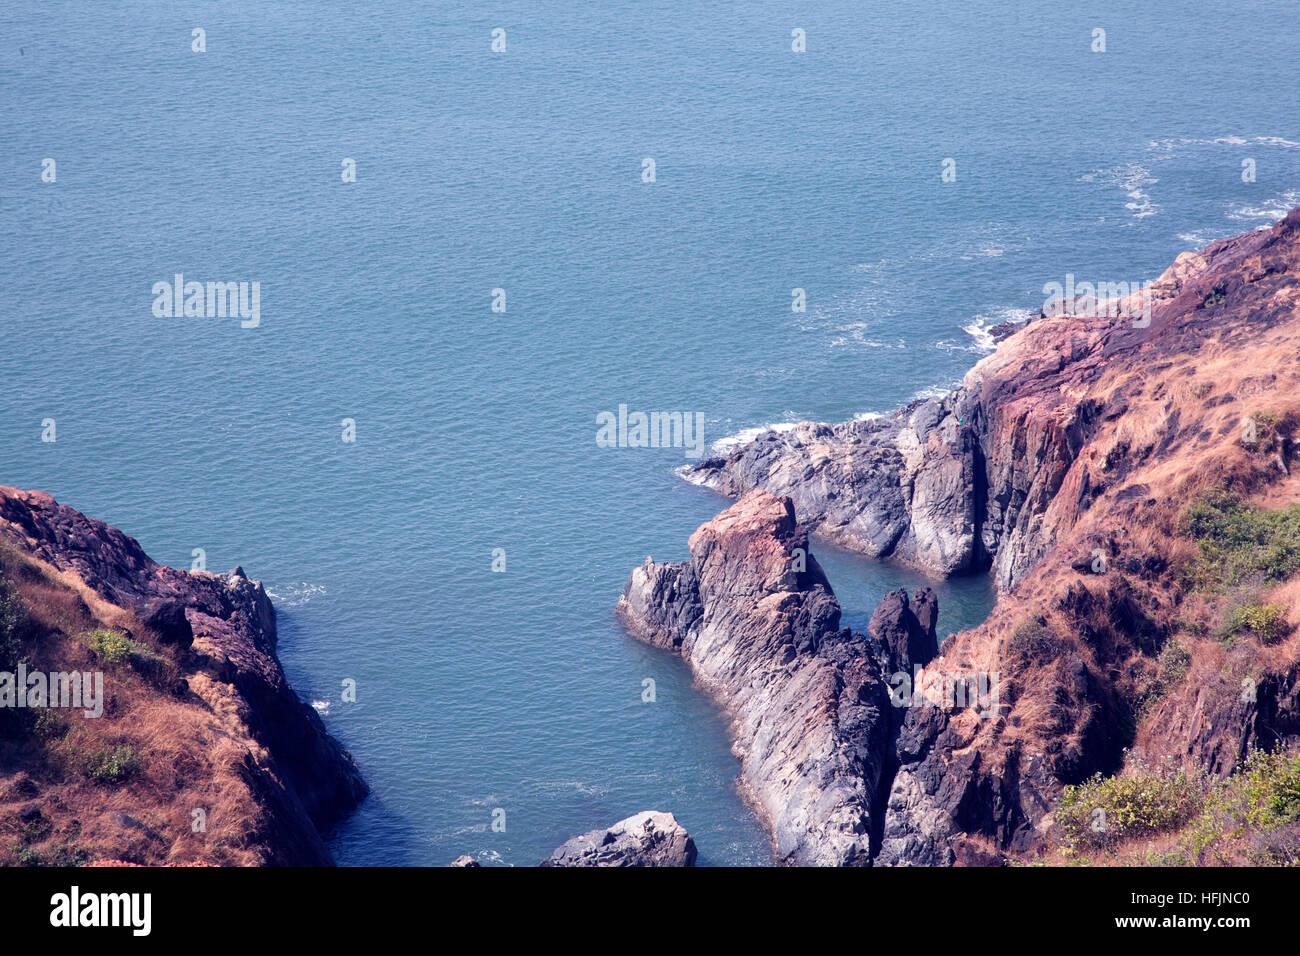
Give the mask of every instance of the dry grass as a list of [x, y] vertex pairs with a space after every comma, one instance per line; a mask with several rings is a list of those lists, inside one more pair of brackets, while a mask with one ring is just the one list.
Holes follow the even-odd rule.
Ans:
[[[1052, 549], [1004, 595], [984, 624], [951, 640], [932, 668], [1000, 671], [1009, 710], [1005, 718], [958, 727], [963, 745], [986, 753], [1076, 757], [1110, 749], [1120, 771], [1129, 746], [1138, 756], [1181, 755], [1189, 772], [1214, 762], [1216, 780], [1237, 766], [1238, 754], [1221, 725], [1242, 689], [1241, 680], [1288, 674], [1300, 665], [1300, 578], [1244, 581], [1230, 588], [1188, 589], [1187, 574], [1201, 559], [1201, 549], [1179, 527], [1188, 506], [1209, 491], [1228, 491], [1257, 507], [1278, 510], [1300, 504], [1300, 367], [1295, 344], [1300, 335], [1300, 294], [1278, 292], [1269, 301], [1285, 313], [1255, 307], [1252, 280], [1231, 290], [1230, 313], [1214, 317], [1198, 306], [1182, 307], [1163, 331], [1159, 304], [1153, 336], [1128, 350], [1101, 356], [1114, 327], [1064, 316], [1030, 323], [966, 376], [968, 389], [1007, 378], [1023, 383], [993, 412], [1018, 438], [1035, 429], [1073, 429], [1080, 442], [1050, 503], [1036, 521]], [[1286, 632], [1269, 644], [1248, 630], [1224, 634], [1241, 605], [1285, 607]], [[1059, 652], [1036, 659], [1015, 653], [1011, 637], [1026, 620], [1041, 617], [1058, 641]], [[1098, 547], [1108, 556], [1108, 571], [1090, 574], [1085, 564]], [[1156, 833], [1142, 842], [1156, 855], [1167, 837]]]
[[[10, 547], [2, 547], [0, 563], [33, 624], [22, 651], [30, 671], [104, 671], [105, 715], [89, 720], [80, 711], [48, 709], [22, 712], [30, 719], [11, 738], [0, 740], [0, 864], [82, 863], [104, 858], [144, 864], [207, 862], [223, 865], [256, 865], [266, 862], [260, 840], [270, 821], [249, 786], [250, 767], [265, 757], [245, 733], [233, 689], [202, 674], [187, 673], [192, 687], [177, 684], [183, 669], [176, 650], [157, 641], [128, 610], [111, 605], [84, 587], [80, 581]], [[127, 630], [143, 654], [112, 666], [99, 659], [85, 635], [97, 628]], [[96, 780], [95, 760], [113, 765], [112, 755], [129, 756], [136, 769], [119, 779]], [[196, 832], [194, 810], [204, 810], [206, 830]]]

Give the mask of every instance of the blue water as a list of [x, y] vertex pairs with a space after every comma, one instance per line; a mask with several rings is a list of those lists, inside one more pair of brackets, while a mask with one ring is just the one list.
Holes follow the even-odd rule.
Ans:
[[[618, 408], [702, 411], [709, 442], [763, 424], [881, 412], [958, 379], [983, 353], [981, 328], [1042, 304], [1047, 281], [1147, 281], [1184, 249], [1270, 223], [1300, 198], [1300, 113], [1294, 81], [1300, 26], [1292, 0], [1057, 5], [989, 0], [946, 5], [852, 2], [438, 3], [369, 2], [69, 3], [11, 0], [0, 9], [0, 482], [39, 489], [134, 534], [157, 560], [187, 568], [200, 546], [213, 570], [239, 565], [266, 582], [280, 607], [282, 657], [294, 686], [356, 755], [375, 794], [332, 840], [340, 863], [441, 864], [466, 851], [486, 861], [533, 864], [565, 838], [649, 807], [674, 811], [712, 864], [769, 863], [768, 840], [737, 796], [724, 722], [676, 660], [628, 640], [610, 616], [627, 571], [645, 557], [681, 559], [689, 533], [726, 503], [675, 478], [682, 449], [598, 449], [595, 414]], [[197, 280], [261, 282], [261, 327], [245, 330], [232, 318], [154, 318], [152, 286], [179, 271]], [[920, 577], [818, 548], [852, 625], [862, 626], [883, 591]], [[978, 623], [992, 599], [984, 580], [941, 586], [941, 632]], [[1089, 52], [1093, 27], [1107, 30], [1107, 53]], [[790, 52], [792, 28], [807, 30], [807, 53]], [[792, 288], [806, 289], [808, 312], [791, 313]], [[489, 52], [496, 26], [507, 28], [507, 52]], [[1241, 160], [1256, 159], [1258, 182], [1241, 182]], [[357, 182], [340, 182], [342, 159], [356, 160]], [[190, 52], [195, 26], [206, 29], [206, 53]], [[507, 290], [506, 313], [491, 311], [492, 289]], [[357, 703], [339, 699], [346, 678], [358, 681]], [[946, 157], [957, 160], [957, 182], [939, 180]], [[356, 419], [357, 442], [341, 441], [343, 418]], [[41, 182], [43, 158], [56, 159], [57, 181]], [[43, 419], [56, 419], [57, 442], [41, 442]], [[656, 159], [656, 183], [640, 181], [644, 158]], [[493, 548], [506, 549], [506, 572], [491, 572]], [[657, 701], [640, 700], [645, 677], [657, 681]]]

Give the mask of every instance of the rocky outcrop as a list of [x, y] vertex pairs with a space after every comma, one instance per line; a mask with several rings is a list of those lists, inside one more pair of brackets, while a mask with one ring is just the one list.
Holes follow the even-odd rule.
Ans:
[[[350, 755], [327, 733], [319, 715], [293, 692], [276, 657], [276, 613], [261, 584], [248, 578], [239, 567], [228, 574], [182, 571], [154, 563], [134, 539], [41, 493], [0, 487], [0, 568], [27, 599], [37, 649], [72, 656], [88, 653], [75, 627], [107, 629], [133, 650], [127, 667], [108, 675], [111, 704], [130, 714], [153, 712], [160, 722], [157, 740], [182, 731], [209, 742], [234, 763], [196, 765], [186, 756], [191, 772], [220, 774], [222, 786], [230, 785], [228, 810], [250, 814], [236, 843], [250, 848], [237, 861], [320, 865], [331, 862], [323, 837], [369, 792]], [[187, 824], [155, 833], [140, 846], [141, 862], [155, 862], [158, 853], [194, 854], [199, 831]], [[111, 843], [117, 820], [133, 818], [120, 813], [105, 817], [97, 839]], [[207, 826], [213, 798], [193, 797]], [[201, 790], [203, 781], [182, 778], [170, 785]], [[145, 766], [144, 775], [171, 771]], [[87, 726], [107, 731], [112, 722]], [[131, 717], [130, 727], [147, 717]], [[124, 843], [142, 842], [127, 835]]]
[[[651, 558], [631, 573], [616, 610], [635, 637], [682, 654], [698, 680], [728, 711], [741, 764], [741, 789], [771, 829], [776, 856], [781, 862], [808, 865], [865, 865], [870, 862], [872, 833], [879, 828], [879, 788], [888, 757], [891, 722], [889, 689], [881, 669], [892, 649], [839, 625], [840, 606], [813, 555], [790, 500], [756, 490], [695, 532], [689, 542], [691, 560], [678, 564], [656, 564]], [[881, 630], [901, 634], [894, 652], [910, 654], [914, 641], [908, 624], [881, 621]], [[928, 616], [932, 596], [920, 602]], [[924, 627], [908, 612], [912, 628]]]
[[604, 829], [600, 829], [572, 838], [557, 848], [551, 856], [540, 863], [541, 867], [694, 867], [697, 856], [695, 842], [670, 812], [644, 811]]
[[1249, 644], [1242, 642], [1233, 647], [1213, 648], [1193, 662], [1188, 674], [1168, 695], [1153, 702], [1133, 751], [1148, 763], [1179, 767], [1223, 779], [1239, 767], [1252, 749], [1272, 749], [1281, 742], [1300, 739], [1300, 662], [1291, 661], [1274, 669], [1262, 669]]
[[923, 668], [938, 654], [937, 632], [938, 600], [932, 589], [924, 588], [917, 591], [914, 599], [910, 600], [905, 590], [897, 589], [884, 597], [873, 613], [868, 626], [868, 633], [877, 643], [884, 656], [883, 665], [888, 674], [904, 673], [911, 674], [916, 666]]
[[891, 558], [943, 575], [976, 568], [985, 558], [976, 508], [980, 460], [973, 428], [961, 418], [960, 396], [915, 404], [889, 418], [832, 425], [805, 422], [788, 432], [769, 431], [723, 458], [707, 459], [683, 473], [688, 480], [736, 498], [757, 487], [791, 499], [805, 527], [835, 543], [875, 558]]
[[[943, 864], [1035, 855], [1049, 839], [1052, 809], [1064, 785], [1120, 770], [1128, 754], [1148, 765], [1177, 765], [1222, 776], [1236, 769], [1252, 746], [1275, 747], [1300, 739], [1297, 650], [1240, 642], [1230, 649], [1183, 631], [1191, 620], [1204, 633], [1220, 613], [1188, 592], [1183, 574], [1196, 553], [1179, 531], [1182, 511], [1204, 491], [1231, 487], [1243, 494], [1288, 479], [1286, 440], [1264, 455], [1258, 443], [1242, 442], [1243, 422], [1257, 413], [1281, 422], [1293, 420], [1300, 397], [1300, 379], [1293, 357], [1300, 334], [1300, 209], [1272, 229], [1216, 242], [1198, 254], [1183, 254], [1153, 287], [1150, 315], [1130, 322], [1103, 315], [1044, 317], [1019, 332], [967, 376], [965, 388], [985, 460], [984, 534], [1003, 593], [989, 622], [955, 637], [935, 666], [962, 666], [1001, 672], [1002, 693], [999, 719], [978, 722], [939, 713], [909, 713], [898, 738], [900, 768], [891, 787], [880, 863]], [[1172, 688], [1159, 683], [1161, 649], [1176, 639], [1191, 649], [1192, 667]], [[1295, 491], [1272, 493], [1270, 507], [1296, 502]]]
[[[1274, 227], [1213, 243], [1198, 253], [1185, 253], [1147, 290], [1124, 299], [1078, 299], [1015, 330], [945, 398], [915, 403], [885, 419], [836, 425], [809, 423], [759, 438], [688, 470], [686, 478], [737, 498], [761, 489], [790, 500], [810, 530], [849, 548], [944, 575], [990, 567], [1001, 596], [985, 624], [953, 636], [921, 672], [984, 682], [992, 698], [974, 709], [950, 706], [930, 688], [891, 725], [881, 786], [885, 793], [876, 863], [901, 865], [988, 864], [1035, 857], [1051, 839], [1054, 807], [1065, 785], [1121, 770], [1129, 758], [1231, 774], [1251, 747], [1300, 743], [1300, 640], [1269, 643], [1240, 636], [1226, 648], [1211, 636], [1233, 600], [1276, 601], [1289, 608], [1290, 634], [1300, 627], [1300, 585], [1245, 581], [1256, 593], [1203, 598], [1187, 589], [1198, 551], [1181, 530], [1186, 507], [1206, 491], [1228, 489], [1272, 509], [1300, 502], [1295, 463], [1300, 417], [1300, 212], [1299, 208]], [[622, 600], [645, 635], [693, 657], [692, 639], [714, 615], [693, 544], [691, 562], [635, 572]], [[889, 670], [932, 653], [910, 626], [885, 627], [873, 620], [869, 644], [855, 654]], [[733, 608], [718, 629], [747, 649], [755, 615], [733, 609], [766, 594], [733, 588]], [[743, 716], [737, 736], [787, 716], [780, 704]], [[1165, 650], [1176, 640], [1191, 659], [1185, 676], [1169, 676]], [[780, 816], [779, 797], [769, 796], [768, 816]], [[784, 755], [802, 767], [798, 746]]]

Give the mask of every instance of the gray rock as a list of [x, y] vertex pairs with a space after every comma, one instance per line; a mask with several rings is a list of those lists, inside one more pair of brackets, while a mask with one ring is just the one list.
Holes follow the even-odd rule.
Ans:
[[690, 540], [691, 561], [667, 566], [648, 561], [631, 573], [616, 611], [634, 636], [683, 655], [699, 682], [728, 710], [741, 767], [741, 789], [771, 831], [776, 856], [781, 863], [808, 865], [868, 865], [873, 826], [878, 826], [878, 789], [887, 760], [891, 720], [889, 694], [877, 661], [880, 655], [865, 636], [839, 628], [840, 606], [814, 557], [808, 552], [806, 532], [797, 525], [791, 501], [756, 490], [696, 531]]
[[692, 838], [670, 812], [644, 811], [604, 829], [595, 830], [568, 840], [539, 865], [546, 867], [694, 867], [697, 855], [696, 847]]
[[910, 601], [905, 590], [901, 588], [887, 594], [873, 613], [868, 626], [869, 635], [881, 644], [885, 652], [882, 663], [890, 675], [901, 672], [911, 676], [914, 666], [925, 667], [938, 653], [938, 644], [936, 632], [937, 612], [937, 597], [931, 588], [917, 590], [914, 602]]
[[760, 487], [773, 495], [790, 497], [805, 528], [844, 547], [877, 558], [890, 557], [933, 574], [948, 575], [975, 567], [985, 557], [975, 520], [981, 484], [977, 470], [978, 435], [958, 409], [963, 394], [959, 391], [942, 400], [917, 403], [885, 419], [838, 424], [802, 423], [789, 432], [770, 432], [722, 457], [701, 462], [684, 473], [686, 479], [735, 498]]

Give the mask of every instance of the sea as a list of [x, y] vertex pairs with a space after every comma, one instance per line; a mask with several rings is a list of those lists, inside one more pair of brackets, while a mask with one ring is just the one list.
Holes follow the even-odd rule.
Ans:
[[[991, 326], [1038, 314], [1048, 282], [1150, 282], [1182, 251], [1273, 223], [1300, 200], [1300, 20], [1294, 0], [908, 3], [838, 0], [524, 2], [8, 0], [0, 23], [0, 483], [41, 490], [134, 536], [158, 562], [244, 572], [265, 582], [279, 613], [279, 652], [293, 687], [355, 756], [374, 793], [329, 839], [340, 865], [442, 865], [465, 853], [485, 864], [534, 865], [567, 838], [647, 809], [670, 811], [694, 835], [703, 865], [770, 865], [769, 839], [738, 793], [725, 716], [695, 687], [682, 661], [629, 639], [611, 615], [628, 572], [646, 558], [682, 560], [689, 534], [728, 502], [679, 478], [681, 467], [772, 426], [873, 416], [953, 387], [992, 347]], [[852, 626], [861, 628], [885, 591], [933, 584], [939, 594], [941, 635], [979, 624], [995, 598], [984, 576], [940, 582], [813, 543]], [[697, 447], [601, 447], [597, 419], [621, 406], [703, 422]], [[205, 285], [189, 311], [172, 300], [176, 275]], [[206, 283], [244, 283], [243, 313], [219, 288], [208, 310]]]

